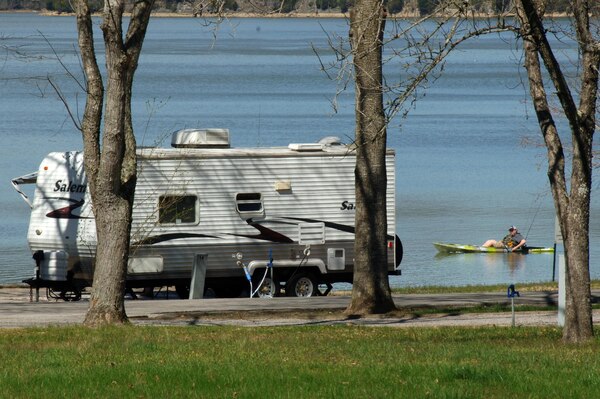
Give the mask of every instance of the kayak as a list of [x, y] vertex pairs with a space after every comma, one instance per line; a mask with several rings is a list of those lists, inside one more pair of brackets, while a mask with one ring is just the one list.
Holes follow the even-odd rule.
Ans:
[[[438, 251], [442, 253], [503, 253], [512, 252], [507, 248], [484, 247], [480, 246], [446, 243], [432, 243]], [[518, 250], [514, 253], [521, 253], [525, 254], [530, 253], [550, 253], [554, 252], [554, 247], [533, 247], [529, 246]]]

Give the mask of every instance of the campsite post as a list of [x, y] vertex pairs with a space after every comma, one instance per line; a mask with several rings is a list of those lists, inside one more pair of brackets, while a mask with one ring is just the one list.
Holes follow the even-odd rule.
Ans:
[[559, 270], [558, 277], [558, 309], [557, 322], [560, 327], [564, 327], [565, 321], [566, 295], [565, 287], [566, 279], [565, 257], [564, 252], [563, 239], [558, 218], [557, 216], [555, 219], [555, 245], [556, 249], [554, 254], [555, 260], [558, 259]]
[[514, 297], [516, 296], [520, 297], [520, 293], [519, 292], [515, 290], [515, 286], [516, 285], [513, 284], [509, 285], [507, 291], [507, 295], [511, 300], [512, 321], [512, 327], [515, 327], [515, 314], [514, 301]]

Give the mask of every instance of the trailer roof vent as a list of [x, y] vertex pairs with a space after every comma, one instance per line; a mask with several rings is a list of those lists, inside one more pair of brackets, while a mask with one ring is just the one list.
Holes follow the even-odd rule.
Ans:
[[324, 144], [318, 143], [292, 143], [288, 145], [288, 149], [295, 151], [301, 152], [306, 151], [323, 151], [324, 147]]
[[319, 140], [318, 143], [328, 146], [342, 145], [342, 142], [340, 138], [336, 136], [326, 136]]
[[171, 146], [177, 148], [230, 148], [229, 129], [209, 128], [211, 129], [184, 129], [177, 131], [172, 134], [172, 139]]

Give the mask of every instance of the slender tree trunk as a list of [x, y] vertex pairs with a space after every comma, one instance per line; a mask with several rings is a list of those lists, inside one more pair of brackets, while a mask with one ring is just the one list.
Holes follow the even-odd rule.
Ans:
[[355, 74], [356, 151], [357, 157], [355, 173], [356, 211], [356, 231], [353, 288], [351, 302], [346, 312], [352, 314], [384, 313], [395, 309], [390, 290], [387, 269], [387, 231], [386, 198], [387, 180], [385, 159], [386, 147], [386, 120], [384, 112], [382, 86], [382, 44], [386, 14], [382, 1], [376, 0], [358, 0], [352, 10], [350, 18], [350, 36]]
[[[86, 0], [75, 0], [80, 48], [87, 81], [87, 98], [82, 129], [84, 144], [84, 161], [91, 194], [96, 222], [97, 244], [93, 288], [90, 304], [85, 321], [86, 326], [128, 322], [124, 305], [124, 296], [136, 175], [135, 137], [133, 132], [131, 116], [131, 95], [134, 76], [150, 16], [153, 0], [138, 1], [134, 4], [127, 34], [123, 37], [122, 23], [124, 4], [122, 0], [105, 0], [101, 28], [104, 36], [107, 78], [105, 97], [101, 77], [95, 56], [90, 11]], [[104, 123], [102, 136], [100, 132], [104, 105]]]
[[[588, 11], [589, 5], [587, 1], [573, 1], [573, 7], [582, 57], [582, 67], [583, 73], [579, 109], [576, 105], [564, 76], [547, 40], [541, 18], [543, 3], [532, 0], [517, 0], [516, 5], [524, 43], [525, 65], [528, 72], [530, 91], [536, 113], [548, 152], [548, 173], [555, 206], [563, 237], [566, 256], [566, 316], [563, 337], [567, 342], [583, 342], [593, 337], [589, 263], [589, 228], [592, 160], [592, 140], [595, 128], [595, 114], [598, 85], [598, 69], [600, 65], [600, 43], [594, 40], [589, 29]], [[547, 70], [570, 126], [572, 139], [572, 164], [569, 192], [565, 175], [565, 158], [562, 143], [548, 103], [541, 70], [540, 56]]]

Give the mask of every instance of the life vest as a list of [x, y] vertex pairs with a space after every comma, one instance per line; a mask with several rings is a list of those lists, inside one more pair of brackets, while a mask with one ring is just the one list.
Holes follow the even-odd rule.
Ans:
[[503, 244], [510, 248], [512, 248], [515, 244], [515, 243], [511, 235], [509, 234], [502, 239]]

